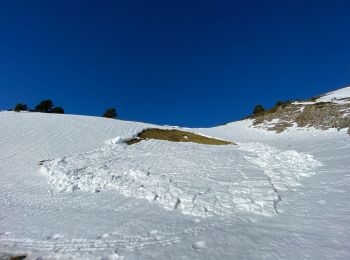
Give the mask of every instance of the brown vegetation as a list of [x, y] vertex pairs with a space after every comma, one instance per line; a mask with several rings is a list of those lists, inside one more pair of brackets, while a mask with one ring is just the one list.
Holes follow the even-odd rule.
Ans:
[[[331, 128], [335, 128], [339, 130], [347, 127], [350, 134], [350, 104], [340, 104], [329, 102], [318, 102], [313, 104], [305, 104], [291, 103], [284, 107], [283, 106], [275, 107], [260, 114], [251, 116], [250, 118], [254, 119], [253, 125], [260, 126], [277, 133], [282, 132], [294, 124], [299, 127], [312, 127], [324, 130]], [[263, 124], [271, 122], [273, 120], [278, 120], [275, 123], [264, 126]]]
[[138, 137], [130, 140], [126, 141], [127, 144], [131, 145], [139, 142], [143, 140], [153, 139], [170, 141], [173, 142], [191, 142], [200, 144], [215, 145], [221, 145], [234, 144], [233, 142], [207, 137], [197, 134], [185, 131], [174, 129], [161, 129], [153, 128], [145, 130], [138, 134]]

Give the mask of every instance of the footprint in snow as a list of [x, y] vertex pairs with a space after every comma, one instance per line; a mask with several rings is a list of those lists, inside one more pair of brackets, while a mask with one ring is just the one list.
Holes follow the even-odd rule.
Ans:
[[101, 258], [101, 260], [123, 260], [124, 258], [124, 256], [121, 256], [116, 253], [109, 255]]
[[195, 219], [194, 220], [193, 218], [192, 223], [199, 223], [201, 220], [197, 218]]
[[160, 241], [164, 238], [163, 237], [159, 235], [156, 235], [155, 238], [155, 240]]
[[63, 238], [64, 236], [60, 234], [55, 234], [49, 237], [47, 238], [49, 239], [51, 239], [55, 240]]
[[192, 243], [192, 248], [196, 250], [204, 249], [206, 246], [205, 241], [199, 241], [195, 242], [193, 245]]
[[100, 239], [107, 238], [111, 235], [107, 233], [105, 233], [103, 234], [98, 236], [97, 239]]
[[159, 232], [156, 230], [151, 230], [150, 232], [149, 230], [149, 235], [155, 235]]

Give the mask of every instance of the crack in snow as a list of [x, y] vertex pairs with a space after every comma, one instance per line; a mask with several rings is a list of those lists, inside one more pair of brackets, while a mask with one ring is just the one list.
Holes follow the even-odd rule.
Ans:
[[270, 184], [272, 187], [277, 196], [277, 198], [274, 202], [274, 209], [276, 214], [278, 214], [277, 205], [280, 201], [282, 201], [281, 195], [279, 193], [272, 181], [270, 177], [268, 175], [267, 177], [268, 179]]

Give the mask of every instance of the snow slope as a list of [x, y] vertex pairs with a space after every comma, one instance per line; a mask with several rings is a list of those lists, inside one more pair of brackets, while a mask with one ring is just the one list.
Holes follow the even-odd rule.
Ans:
[[333, 102], [341, 104], [348, 103], [350, 102], [350, 86], [348, 86], [325, 94], [316, 100], [318, 102]]
[[68, 258], [89, 259], [196, 259], [258, 259], [262, 258], [277, 259], [346, 259], [350, 257], [348, 242], [350, 238], [350, 173], [350, 138], [344, 132], [303, 129], [292, 129], [280, 134], [252, 128], [249, 119], [209, 129], [188, 129], [195, 132], [237, 142], [239, 145], [211, 146], [188, 143], [176, 143], [153, 140], [127, 146], [120, 141], [129, 138], [146, 128], [155, 126], [141, 123], [82, 116], [30, 113], [0, 112], [0, 255], [15, 254], [28, 254], [32, 258], [42, 257], [46, 259]]

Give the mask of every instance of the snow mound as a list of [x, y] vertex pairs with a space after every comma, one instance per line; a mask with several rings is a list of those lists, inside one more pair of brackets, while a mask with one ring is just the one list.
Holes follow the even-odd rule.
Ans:
[[122, 138], [119, 136], [116, 137], [111, 139], [106, 140], [105, 144], [106, 143], [108, 145], [113, 145], [120, 144], [124, 142], [123, 138]]
[[185, 214], [189, 214], [197, 216], [230, 215], [238, 211], [248, 211], [265, 215], [273, 215], [278, 213], [277, 205], [281, 198], [279, 191], [299, 184], [300, 178], [314, 174], [313, 169], [321, 164], [311, 156], [291, 150], [282, 151], [266, 145], [256, 143], [221, 146], [209, 146], [190, 143], [174, 143], [152, 140], [131, 146], [123, 145], [118, 140], [111, 145], [86, 153], [57, 159], [47, 162], [42, 166], [41, 171], [49, 177], [53, 192], [71, 192], [79, 190], [93, 192], [99, 192], [106, 189], [116, 191], [125, 196], [144, 199], [157, 204], [169, 210], [178, 210]]

